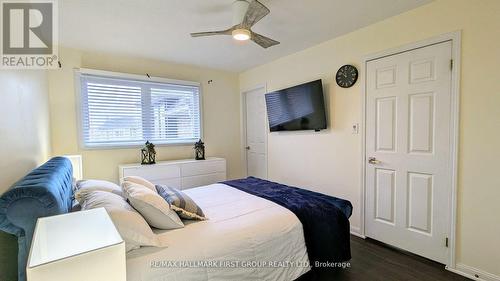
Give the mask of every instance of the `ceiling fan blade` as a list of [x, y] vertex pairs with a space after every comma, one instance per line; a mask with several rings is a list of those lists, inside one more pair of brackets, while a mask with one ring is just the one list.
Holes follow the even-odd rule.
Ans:
[[244, 17], [242, 24], [241, 24], [243, 28], [249, 29], [259, 21], [263, 18], [270, 13], [270, 10], [265, 6], [257, 0], [251, 0], [247, 11]]
[[229, 30], [215, 31], [205, 32], [191, 33], [190, 35], [193, 37], [213, 36], [216, 35], [231, 35], [232, 29], [227, 29]]
[[267, 48], [280, 44], [280, 42], [274, 40], [264, 36], [257, 33], [252, 32], [252, 35], [251, 40], [262, 47], [267, 49]]

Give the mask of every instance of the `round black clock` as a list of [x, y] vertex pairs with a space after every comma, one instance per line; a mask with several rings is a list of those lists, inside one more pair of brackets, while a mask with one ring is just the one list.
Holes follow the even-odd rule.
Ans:
[[343, 88], [348, 88], [354, 85], [356, 82], [358, 78], [358, 71], [355, 66], [349, 65], [343, 65], [338, 71], [336, 75], [336, 81], [339, 86]]

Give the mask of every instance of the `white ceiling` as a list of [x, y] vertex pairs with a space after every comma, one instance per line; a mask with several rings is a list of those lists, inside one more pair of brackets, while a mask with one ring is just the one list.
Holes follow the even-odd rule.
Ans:
[[60, 44], [66, 47], [180, 63], [196, 65], [238, 72], [272, 61], [278, 58], [304, 49], [384, 19], [412, 9], [427, 3], [432, 0], [260, 0], [271, 10], [270, 14], [253, 27], [254, 31], [279, 41], [280, 45], [267, 49], [263, 49], [252, 42], [236, 42], [229, 36], [219, 36], [199, 38], [191, 38], [189, 33], [224, 29], [230, 27], [232, 22], [231, 0], [60, 0]]

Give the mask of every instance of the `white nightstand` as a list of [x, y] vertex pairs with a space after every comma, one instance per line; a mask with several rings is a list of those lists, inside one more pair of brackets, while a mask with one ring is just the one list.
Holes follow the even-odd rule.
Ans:
[[27, 281], [48, 281], [69, 280], [76, 281], [91, 280], [126, 281], [126, 275], [125, 244], [104, 208], [89, 210], [38, 219], [34, 234], [27, 265]]

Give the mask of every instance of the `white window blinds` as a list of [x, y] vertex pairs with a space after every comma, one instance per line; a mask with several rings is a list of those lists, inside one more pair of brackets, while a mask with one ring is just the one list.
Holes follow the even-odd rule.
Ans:
[[177, 83], [145, 81], [127, 78], [103, 76], [91, 74], [80, 73], [81, 97], [81, 135], [84, 147], [109, 147], [142, 145], [147, 140], [157, 144], [188, 144], [196, 142], [201, 136], [200, 107], [199, 86], [192, 83]]

